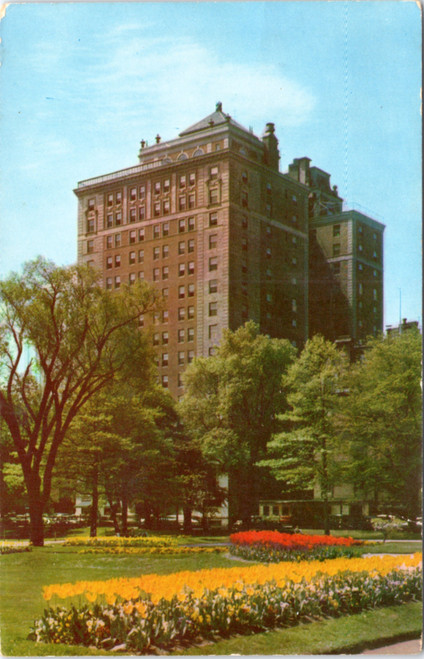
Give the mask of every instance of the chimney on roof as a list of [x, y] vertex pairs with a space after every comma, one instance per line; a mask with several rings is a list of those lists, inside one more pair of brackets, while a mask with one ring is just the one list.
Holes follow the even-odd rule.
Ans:
[[274, 170], [279, 171], [279, 160], [280, 158], [278, 146], [278, 140], [275, 134], [275, 124], [269, 121], [266, 125], [265, 130], [262, 136], [262, 141], [265, 146], [265, 163]]
[[216, 105], [216, 111], [218, 112], [222, 112], [222, 102], [217, 102]]

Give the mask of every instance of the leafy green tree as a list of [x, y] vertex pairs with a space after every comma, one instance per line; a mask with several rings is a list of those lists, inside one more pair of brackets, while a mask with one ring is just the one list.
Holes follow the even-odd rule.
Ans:
[[344, 413], [346, 451], [349, 455], [345, 477], [354, 484], [356, 490], [365, 496], [373, 499], [376, 505], [385, 503], [414, 519], [421, 512], [422, 440], [422, 401], [421, 378], [422, 344], [421, 336], [418, 330], [409, 330], [401, 334], [370, 339], [366, 347], [363, 358], [352, 370]]
[[325, 532], [329, 534], [329, 495], [340, 474], [340, 429], [338, 421], [343, 390], [348, 366], [347, 356], [319, 334], [308, 340], [299, 357], [289, 368], [283, 382], [288, 391], [287, 398], [290, 409], [283, 417], [287, 430], [276, 435], [269, 444], [269, 458], [261, 461], [260, 466], [269, 467], [276, 478], [297, 489], [307, 489], [319, 486], [324, 512], [323, 524]]
[[295, 357], [295, 350], [288, 340], [270, 338], [260, 334], [258, 326], [251, 321], [234, 332], [227, 330], [215, 356], [207, 358], [198, 358], [189, 365], [185, 373], [185, 395], [180, 405], [180, 410], [184, 423], [194, 439], [198, 441], [205, 459], [222, 471], [229, 473], [229, 510], [230, 524], [237, 519], [247, 520], [255, 513], [259, 495], [257, 487], [258, 477], [256, 463], [264, 455], [268, 441], [275, 430], [276, 416], [284, 407], [285, 397], [281, 384], [281, 377]]
[[30, 536], [34, 545], [44, 545], [42, 513], [50, 497], [53, 471], [58, 450], [73, 420], [87, 401], [120, 374], [141, 378], [152, 368], [147, 339], [139, 330], [138, 323], [140, 315], [153, 309], [156, 304], [155, 294], [149, 286], [141, 282], [112, 293], [103, 289], [94, 270], [86, 266], [57, 267], [52, 263], [40, 258], [24, 265], [23, 274], [13, 274], [0, 283], [0, 414], [8, 426], [22, 469], [28, 495], [30, 519]]

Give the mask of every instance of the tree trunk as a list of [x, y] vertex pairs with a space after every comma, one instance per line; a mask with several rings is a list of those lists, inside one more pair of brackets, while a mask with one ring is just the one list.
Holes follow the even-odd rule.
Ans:
[[191, 534], [192, 532], [192, 521], [191, 517], [192, 513], [192, 508], [189, 504], [184, 504], [183, 507], [183, 518], [184, 520], [183, 525], [183, 529], [184, 533]]
[[126, 491], [124, 489], [123, 495], [121, 500], [122, 510], [121, 525], [122, 535], [125, 537], [129, 536], [128, 535], [128, 499]]
[[92, 497], [92, 501], [90, 513], [90, 537], [96, 537], [97, 535], [98, 506], [98, 469], [96, 464], [93, 470], [92, 475], [92, 491], [91, 495]]
[[33, 546], [44, 546], [43, 508], [44, 510], [41, 494], [30, 492], [29, 497], [30, 530], [30, 540]]

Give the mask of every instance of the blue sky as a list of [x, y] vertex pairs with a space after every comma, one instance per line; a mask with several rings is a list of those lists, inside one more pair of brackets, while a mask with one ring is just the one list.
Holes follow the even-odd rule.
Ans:
[[0, 226], [1, 237], [0, 276], [19, 269], [23, 262], [41, 254], [63, 265], [76, 260], [76, 231], [77, 201], [72, 191], [79, 180], [136, 164], [140, 139], [152, 142], [157, 133], [167, 140], [213, 111], [218, 100], [234, 119], [260, 135], [267, 121], [274, 121], [280, 146], [282, 172], [295, 157], [309, 156], [315, 165], [330, 173], [349, 207], [358, 207], [385, 224], [385, 325], [398, 323], [400, 289], [403, 317], [421, 320], [421, 126], [420, 107], [421, 55], [420, 10], [415, 2], [387, 1], [309, 2], [205, 2], [49, 3], [9, 5], [1, 24], [2, 49], [0, 146], [3, 154]]

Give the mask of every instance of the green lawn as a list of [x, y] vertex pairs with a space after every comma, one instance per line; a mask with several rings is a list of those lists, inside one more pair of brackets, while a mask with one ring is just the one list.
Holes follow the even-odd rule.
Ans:
[[[2, 634], [2, 656], [88, 655], [105, 654], [85, 647], [39, 644], [25, 640], [34, 620], [42, 613], [45, 603], [42, 597], [42, 586], [54, 583], [74, 582], [80, 580], [102, 580], [118, 576], [127, 577], [150, 573], [164, 574], [184, 570], [220, 567], [232, 567], [245, 564], [220, 554], [164, 556], [116, 555], [80, 554], [76, 549], [55, 545], [49, 545], [43, 548], [34, 548], [32, 552], [1, 556], [0, 581], [0, 626]], [[333, 629], [349, 624], [360, 616], [352, 616], [348, 618], [320, 623], [248, 637], [241, 637], [220, 642], [233, 647], [221, 654], [241, 653], [246, 654], [290, 654], [289, 650], [281, 646], [281, 634], [285, 634], [284, 639], [294, 637], [304, 650], [304, 644], [311, 641], [312, 629], [316, 630], [317, 643], [328, 632], [321, 625], [337, 625]], [[417, 622], [420, 605], [401, 606], [393, 612], [386, 610], [371, 612], [387, 618], [387, 630], [381, 622], [374, 623], [370, 617], [363, 633], [373, 638], [386, 635], [392, 628], [394, 637], [401, 632], [418, 634], [420, 626]], [[246, 650], [266, 641], [271, 643], [267, 649]], [[400, 615], [402, 611], [411, 612], [406, 616], [410, 623]], [[356, 639], [356, 627], [352, 627], [351, 638]], [[385, 551], [390, 551], [390, 543], [386, 543]], [[221, 650], [216, 649], [210, 654], [220, 654]], [[206, 647], [202, 647], [200, 654], [206, 653]], [[395, 617], [399, 622], [394, 624]]]

